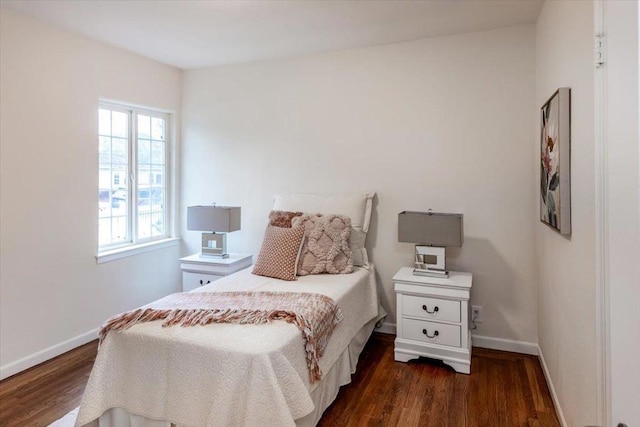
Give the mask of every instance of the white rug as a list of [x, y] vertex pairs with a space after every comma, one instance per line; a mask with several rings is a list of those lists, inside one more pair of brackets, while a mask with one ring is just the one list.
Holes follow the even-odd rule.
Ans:
[[67, 414], [63, 417], [51, 423], [48, 427], [73, 427], [78, 414], [79, 407], [74, 409]]

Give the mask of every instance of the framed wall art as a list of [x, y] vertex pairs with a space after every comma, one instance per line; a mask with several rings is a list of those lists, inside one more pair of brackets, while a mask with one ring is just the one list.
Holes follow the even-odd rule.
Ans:
[[571, 176], [570, 165], [571, 156], [570, 143], [570, 88], [559, 88], [541, 108], [540, 170], [540, 221], [562, 234], [567, 235], [571, 234], [571, 195], [570, 180]]

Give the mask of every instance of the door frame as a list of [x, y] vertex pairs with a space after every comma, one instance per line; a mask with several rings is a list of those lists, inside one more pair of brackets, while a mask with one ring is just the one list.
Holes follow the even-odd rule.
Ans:
[[[640, 289], [635, 287], [640, 280], [640, 266], [632, 261], [640, 257], [640, 117], [640, 36], [639, 32], [640, 8], [638, 2], [622, 2], [595, 0], [594, 5], [594, 34], [597, 43], [599, 33], [604, 36], [604, 66], [596, 67], [595, 78], [594, 122], [595, 128], [595, 253], [596, 275], [596, 351], [597, 423], [604, 426], [614, 426], [620, 422], [636, 420], [639, 410], [633, 403], [633, 396], [640, 395], [640, 368], [636, 363], [628, 364], [640, 351], [640, 346], [626, 343], [624, 333], [640, 327], [636, 312], [640, 312]], [[634, 150], [633, 141], [629, 145], [628, 134], [638, 145], [636, 155], [623, 159], [621, 167], [612, 167], [612, 159], [620, 160], [620, 153], [630, 148]], [[620, 84], [628, 84], [628, 96], [636, 98], [620, 98]], [[632, 390], [622, 390], [618, 382], [624, 377], [623, 385], [631, 384]], [[612, 191], [621, 181], [624, 185], [622, 191]], [[630, 63], [619, 64], [622, 57], [631, 58]], [[625, 122], [619, 118], [630, 111], [630, 115]], [[620, 261], [625, 255], [628, 262]], [[626, 318], [619, 313], [628, 313]]]

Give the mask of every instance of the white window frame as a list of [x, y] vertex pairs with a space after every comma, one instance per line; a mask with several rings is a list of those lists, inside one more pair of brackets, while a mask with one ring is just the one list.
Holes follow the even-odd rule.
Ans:
[[[127, 166], [129, 179], [127, 181], [128, 207], [127, 241], [101, 245], [99, 239], [96, 259], [98, 263], [106, 262], [128, 256], [159, 249], [178, 244], [180, 238], [172, 237], [173, 223], [170, 215], [173, 210], [173, 197], [172, 193], [173, 165], [171, 156], [172, 148], [172, 140], [171, 136], [172, 116], [171, 112], [164, 111], [107, 101], [100, 101], [97, 109], [104, 109], [126, 113], [129, 118], [128, 141], [128, 162]], [[165, 233], [160, 236], [153, 236], [142, 239], [138, 238], [138, 167], [137, 155], [138, 149], [137, 115], [143, 115], [163, 119], [165, 123], [164, 201], [163, 220]]]

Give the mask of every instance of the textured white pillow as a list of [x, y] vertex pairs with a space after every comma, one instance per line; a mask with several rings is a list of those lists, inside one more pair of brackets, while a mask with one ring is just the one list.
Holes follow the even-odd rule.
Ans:
[[273, 210], [306, 212], [312, 214], [318, 213], [323, 214], [341, 214], [351, 218], [352, 229], [350, 246], [354, 256], [354, 265], [368, 267], [368, 256], [365, 247], [366, 234], [369, 228], [372, 206], [372, 202], [375, 192], [363, 192], [354, 194], [334, 195], [304, 194], [284, 194], [274, 196], [274, 203]]
[[326, 273], [331, 274], [348, 274], [353, 272], [353, 255], [349, 245], [349, 238], [352, 230], [350, 217], [337, 214], [327, 215], [307, 214], [301, 216], [297, 216], [292, 219], [292, 227], [304, 227], [304, 237], [298, 262], [297, 275], [303, 276], [305, 275]]

